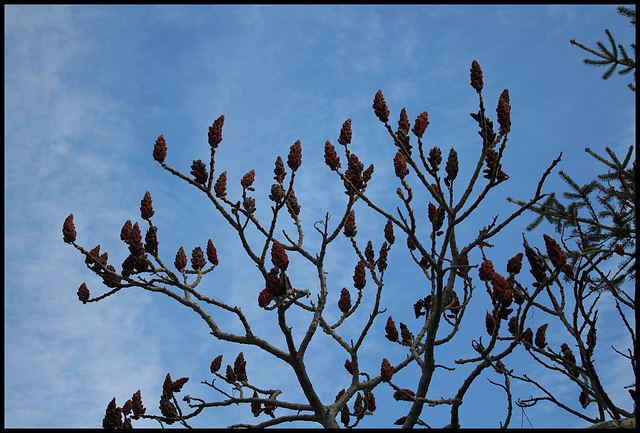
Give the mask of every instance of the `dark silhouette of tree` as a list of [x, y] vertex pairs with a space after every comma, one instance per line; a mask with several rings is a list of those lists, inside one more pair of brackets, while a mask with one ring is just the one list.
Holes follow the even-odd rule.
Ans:
[[[629, 57], [623, 45], [616, 43], [610, 31], [605, 28], [605, 33], [607, 36], [612, 49], [608, 49], [600, 40], [597, 43], [599, 51], [588, 47], [572, 39], [570, 43], [600, 58], [601, 59], [590, 59], [586, 58], [582, 61], [589, 66], [605, 66], [610, 65], [606, 72], [601, 76], [605, 80], [609, 79], [613, 74], [618, 66], [625, 68], [618, 71], [618, 75], [625, 75], [633, 71], [635, 83], [635, 52], [636, 47], [634, 43], [630, 44], [633, 51], [633, 59]], [[636, 11], [620, 5], [617, 9], [619, 14], [630, 18], [630, 22], [635, 28], [636, 20]], [[628, 87], [635, 92], [635, 84], [629, 82]]]
[[[202, 192], [238, 236], [240, 246], [253, 262], [264, 281], [264, 287], [247, 288], [248, 295], [273, 318], [285, 340], [281, 348], [253, 326], [243, 310], [196, 290], [220, 264], [213, 240], [192, 249], [190, 259], [182, 246], [171, 264], [159, 246], [160, 229], [151, 222], [154, 215], [151, 194], [146, 192], [140, 204], [141, 217], [146, 223], [144, 242], [140, 224], [127, 219], [119, 235], [130, 251], [118, 272], [98, 246], [88, 251], [77, 243], [72, 213], [63, 224], [63, 238], [83, 254], [88, 268], [102, 278], [109, 291], [93, 298], [84, 282], [77, 293], [83, 303], [97, 302], [126, 288], [134, 287], [163, 294], [192, 310], [204, 320], [217, 340], [256, 347], [291, 367], [291, 377], [279, 380], [296, 381], [304, 395], [304, 401], [283, 401], [278, 385], [251, 375], [251, 366], [240, 351], [234, 362], [223, 367], [222, 354], [213, 358], [210, 368], [211, 379], [201, 382], [221, 394], [220, 400], [210, 401], [187, 395], [180, 404], [176, 396], [189, 378], [174, 380], [167, 374], [160, 399], [160, 415], [147, 415], [139, 390], [120, 408], [114, 400], [107, 406], [103, 427], [126, 427], [139, 418], [156, 419], [162, 424], [180, 423], [188, 427], [189, 420], [208, 408], [241, 404], [256, 417], [257, 428], [297, 421], [310, 421], [329, 428], [357, 426], [365, 416], [374, 416], [377, 409], [374, 393], [393, 392], [393, 399], [410, 403], [410, 407], [384, 408], [398, 411], [398, 426], [429, 426], [421, 416], [425, 408], [441, 405], [450, 406], [450, 427], [460, 427], [459, 411], [470, 388], [483, 373], [497, 372], [505, 383], [492, 382], [506, 391], [507, 416], [501, 426], [508, 427], [513, 408], [510, 379], [530, 380], [507, 368], [508, 356], [522, 346], [539, 362], [546, 357], [551, 370], [560, 372], [583, 388], [588, 401], [595, 400], [604, 408], [595, 420], [604, 419], [605, 411], [615, 417], [629, 413], [611, 404], [597, 380], [591, 356], [595, 344], [596, 312], [582, 304], [573, 308], [565, 302], [565, 286], [587, 291], [592, 285], [581, 278], [594, 272], [589, 256], [568, 264], [565, 248], [545, 234], [546, 256], [523, 240], [523, 250], [508, 261], [504, 275], [491, 261], [489, 241], [528, 209], [539, 208], [548, 194], [542, 193], [543, 183], [562, 158], [555, 158], [537, 181], [531, 183], [530, 199], [519, 202], [520, 206], [504, 219], [493, 218], [469, 240], [458, 231], [481, 206], [492, 206], [487, 197], [510, 178], [501, 164], [511, 128], [509, 92], [506, 88], [498, 98], [496, 113], [498, 132], [487, 115], [483, 95], [483, 75], [479, 64], [473, 60], [470, 72], [471, 85], [478, 95], [478, 111], [470, 115], [479, 129], [475, 168], [468, 178], [459, 175], [458, 153], [451, 147], [445, 158], [439, 146], [425, 149], [422, 139], [429, 124], [427, 111], [419, 114], [411, 126], [406, 109], [401, 110], [396, 129], [389, 124], [390, 113], [381, 90], [373, 98], [373, 111], [386, 129], [396, 152], [391, 163], [396, 176], [399, 207], [386, 210], [367, 193], [368, 184], [375, 182], [374, 167], [360, 160], [351, 145], [351, 118], [344, 121], [337, 141], [342, 151], [326, 140], [324, 161], [344, 187], [343, 212], [333, 221], [328, 213], [312, 226], [321, 238], [315, 246], [303, 245], [304, 236], [295, 189], [296, 176], [302, 165], [302, 142], [293, 143], [286, 158], [276, 157], [269, 197], [271, 217], [265, 224], [254, 212], [265, 203], [254, 198], [255, 169], [241, 177], [242, 196], [231, 199], [227, 192], [227, 173], [215, 165], [215, 156], [221, 148], [224, 115], [215, 120], [209, 130], [210, 160], [194, 160], [189, 177], [165, 163], [169, 149], [162, 134], [156, 141], [152, 155], [161, 167]], [[399, 248], [408, 248], [414, 271], [424, 278], [413, 305], [406, 305], [406, 312], [422, 322], [417, 328], [387, 314], [382, 301], [388, 258]], [[352, 379], [346, 388], [337, 384], [334, 401], [321, 401], [304, 361], [311, 339], [323, 338], [323, 332], [344, 355], [344, 365], [326, 367], [328, 372], [344, 368]], [[436, 358], [436, 349], [451, 342], [461, 329], [467, 308], [477, 288], [487, 291], [485, 323], [467, 323], [473, 329], [483, 329], [471, 343], [473, 357], [444, 360]], [[326, 257], [329, 245], [341, 235], [349, 239], [356, 262], [352, 275], [353, 287], [336, 288], [327, 281]], [[579, 344], [578, 359], [566, 343], [557, 352], [545, 345], [546, 324], [539, 327], [534, 338], [528, 319], [532, 310], [540, 310], [560, 320]], [[375, 361], [360, 355], [372, 328], [384, 329], [389, 349]], [[364, 221], [368, 212], [387, 220], [376, 239], [357, 239], [359, 221]], [[290, 256], [306, 261], [316, 269], [316, 283], [294, 279]], [[426, 396], [436, 375], [447, 375], [451, 394], [433, 399]], [[243, 331], [234, 334], [215, 318], [217, 309], [232, 313]], [[400, 387], [393, 379], [403, 369], [412, 369], [416, 382], [411, 389]], [[347, 339], [341, 327], [348, 320], [360, 326], [355, 338]], [[276, 231], [276, 222], [289, 219], [295, 234]], [[520, 273], [525, 255], [534, 281], [532, 285]], [[307, 321], [290, 322], [293, 309], [307, 314]], [[340, 311], [340, 318], [332, 324], [328, 312]], [[339, 294], [337, 305], [328, 304], [329, 294]], [[469, 373], [462, 373], [452, 365], [470, 365]], [[301, 338], [294, 338], [293, 327], [303, 330]], [[237, 423], [232, 427], [249, 427], [248, 423]], [[416, 197], [426, 198], [426, 207]]]

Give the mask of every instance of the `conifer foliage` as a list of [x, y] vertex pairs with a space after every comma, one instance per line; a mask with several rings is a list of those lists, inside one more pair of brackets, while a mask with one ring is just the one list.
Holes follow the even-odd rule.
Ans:
[[[590, 48], [572, 39], [570, 43], [598, 57], [600, 59], [590, 59], [586, 58], [582, 61], [589, 66], [610, 66], [601, 77], [605, 80], [609, 79], [613, 74], [618, 66], [625, 68], [618, 71], [618, 75], [626, 75], [633, 71], [634, 77], [634, 83], [629, 83], [628, 87], [635, 92], [635, 53], [636, 47], [634, 43], [630, 44], [633, 51], [633, 59], [628, 55], [627, 51], [622, 44], [617, 44], [609, 30], [605, 28], [605, 33], [611, 46], [610, 50], [602, 41], [597, 41], [598, 50]], [[635, 27], [636, 21], [636, 10], [620, 5], [617, 9], [619, 14], [629, 18], [631, 25]]]

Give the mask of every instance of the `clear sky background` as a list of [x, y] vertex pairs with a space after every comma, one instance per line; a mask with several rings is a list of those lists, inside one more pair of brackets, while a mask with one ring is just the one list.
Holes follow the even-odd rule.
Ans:
[[[353, 119], [352, 151], [376, 169], [367, 192], [389, 210], [398, 205], [392, 159], [396, 149], [371, 107], [374, 94], [381, 88], [391, 112], [390, 122], [395, 128], [400, 110], [406, 107], [411, 123], [422, 110], [430, 113], [424, 146], [440, 146], [445, 156], [453, 145], [460, 158], [459, 185], [469, 177], [480, 151], [479, 129], [468, 113], [477, 111], [477, 93], [469, 86], [469, 68], [475, 58], [484, 70], [484, 95], [488, 116], [494, 120], [498, 97], [505, 87], [510, 90], [512, 131], [502, 167], [511, 177], [491, 194], [485, 208], [459, 230], [460, 238], [468, 242], [498, 213], [502, 219], [515, 209], [505, 197], [530, 198], [542, 172], [563, 151], [562, 169], [584, 184], [603, 168], [583, 151], [586, 146], [603, 153], [606, 145], [623, 154], [635, 140], [635, 95], [626, 86], [632, 76], [600, 79], [604, 69], [583, 66], [584, 51], [568, 43], [571, 38], [593, 47], [607, 27], [624, 46], [635, 40], [635, 29], [611, 5], [601, 6], [414, 6], [5, 6], [5, 427], [100, 427], [107, 403], [115, 396], [120, 406], [139, 388], [148, 413], [156, 413], [164, 375], [190, 378], [182, 393], [213, 401], [219, 395], [199, 381], [210, 380], [209, 363], [220, 353], [226, 366], [243, 350], [250, 381], [258, 387], [284, 389], [283, 399], [303, 401], [290, 370], [253, 349], [215, 341], [197, 315], [160, 294], [128, 289], [101, 302], [82, 305], [75, 292], [83, 281], [95, 296], [104, 290], [76, 250], [63, 242], [61, 228], [66, 215], [74, 213], [79, 244], [90, 250], [99, 243], [117, 269], [129, 252], [118, 236], [126, 219], [141, 222], [139, 207], [145, 191], [151, 191], [162, 256], [171, 264], [180, 245], [188, 251], [213, 239], [221, 264], [199, 287], [204, 293], [242, 307], [261, 334], [282, 342], [274, 327], [275, 315], [257, 307], [257, 295], [264, 286], [256, 269], [240, 249], [237, 237], [199, 191], [166, 172], [152, 158], [153, 142], [162, 133], [168, 142], [167, 164], [188, 175], [193, 159], [209, 160], [208, 127], [222, 113], [226, 118], [216, 162], [217, 174], [227, 169], [230, 199], [239, 198], [241, 176], [255, 168], [258, 217], [268, 218], [273, 164], [297, 139], [302, 141], [303, 157], [296, 184], [307, 249], [315, 254], [320, 241], [312, 226], [328, 212], [337, 217], [346, 203], [342, 184], [323, 162], [324, 141], [336, 144], [342, 122]], [[413, 317], [412, 304], [425, 295], [423, 282], [398, 239], [390, 256], [383, 301], [393, 316], [416, 332], [420, 322]], [[633, 381], [628, 364], [607, 347], [627, 348], [613, 305], [609, 301], [600, 311], [601, 377], [616, 401], [633, 410], [625, 386]], [[306, 357], [320, 397], [330, 403], [351, 378], [343, 368], [345, 353], [331, 340], [320, 334]], [[506, 414], [505, 391], [488, 383], [500, 377], [487, 371], [475, 384], [459, 414], [464, 427], [496, 427]], [[438, 363], [452, 367], [454, 359], [473, 356], [470, 341], [484, 335], [484, 315], [491, 302], [480, 286], [460, 336], [438, 353]], [[343, 235], [329, 249], [330, 321], [340, 317], [336, 304], [341, 287], [350, 287], [356, 258]], [[384, 340], [384, 314], [361, 352], [362, 365], [375, 375], [384, 356], [393, 364], [405, 358], [405, 349]], [[585, 426], [583, 421], [542, 404], [523, 413], [515, 407], [512, 427]], [[534, 367], [520, 349], [507, 366], [537, 378], [578, 409], [578, 387]], [[493, 242], [497, 247], [488, 250], [499, 272], [522, 247], [521, 233], [534, 216], [525, 215]], [[409, 410], [410, 403], [393, 401], [389, 386], [375, 389], [379, 413], [360, 422], [361, 427], [389, 427]], [[192, 426], [218, 426], [255, 421], [248, 406], [209, 410], [192, 421]], [[358, 243], [363, 249], [369, 239], [379, 249], [384, 221], [357, 204]], [[451, 397], [459, 387], [464, 367], [452, 373], [439, 372], [427, 398]], [[317, 293], [312, 268], [291, 266], [293, 283]], [[421, 418], [435, 428], [448, 424], [447, 407], [425, 408]], [[416, 366], [397, 376], [398, 386], [416, 389]], [[530, 243], [543, 247], [542, 233], [556, 236], [548, 226], [527, 235]], [[237, 322], [216, 312], [214, 316], [229, 333], [240, 329]], [[550, 176], [545, 191], [565, 190], [557, 173]], [[533, 389], [514, 385], [514, 399], [538, 395]], [[342, 326], [349, 339], [362, 323], [355, 318]], [[557, 350], [565, 337], [550, 328], [549, 343]], [[549, 320], [537, 311], [530, 321], [533, 329]], [[294, 235], [295, 229], [285, 217], [279, 227]], [[157, 426], [156, 422], [142, 421], [135, 425]]]

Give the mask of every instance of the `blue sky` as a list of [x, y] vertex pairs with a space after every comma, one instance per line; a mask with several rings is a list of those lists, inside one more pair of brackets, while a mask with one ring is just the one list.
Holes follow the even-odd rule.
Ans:
[[[346, 203], [341, 184], [323, 162], [324, 141], [336, 144], [342, 122], [351, 117], [354, 135], [350, 149], [376, 169], [367, 191], [390, 210], [398, 206], [392, 160], [395, 151], [384, 128], [370, 108], [376, 91], [383, 90], [394, 127], [401, 109], [406, 107], [411, 123], [422, 110], [430, 114], [424, 145], [458, 150], [461, 179], [475, 163], [479, 147], [477, 126], [467, 113], [477, 111], [477, 95], [469, 84], [469, 67], [475, 58], [484, 69], [484, 100], [491, 119], [503, 88], [510, 89], [512, 128], [503, 167], [510, 177], [459, 235], [470, 240], [497, 214], [505, 216], [514, 210], [505, 197], [531, 197], [540, 175], [561, 150], [564, 156], [560, 167], [583, 184], [602, 168], [583, 151], [586, 146], [602, 152], [607, 145], [622, 154], [635, 140], [635, 96], [626, 86], [632, 76], [600, 79], [604, 70], [583, 66], [584, 53], [568, 41], [573, 38], [589, 46], [605, 38], [605, 27], [625, 46], [635, 39], [635, 29], [610, 6], [540, 5], [530, 6], [5, 6], [5, 427], [100, 427], [105, 407], [115, 395], [120, 406], [139, 388], [148, 411], [156, 414], [164, 375], [191, 378], [182, 392], [211, 401], [218, 396], [199, 381], [210, 379], [209, 362], [220, 353], [228, 364], [243, 350], [250, 380], [262, 388], [283, 388], [283, 399], [302, 399], [289, 370], [254, 350], [215, 341], [199, 318], [162, 295], [129, 289], [98, 303], [80, 304], [75, 291], [85, 281], [94, 295], [104, 290], [76, 250], [62, 241], [61, 224], [73, 212], [80, 245], [90, 249], [99, 243], [117, 269], [128, 253], [118, 234], [125, 220], [141, 221], [138, 207], [146, 190], [151, 192], [162, 254], [170, 264], [180, 245], [188, 251], [211, 238], [219, 251], [220, 265], [199, 288], [205, 293], [241, 307], [260, 330], [277, 338], [274, 315], [257, 308], [257, 295], [263, 287], [258, 272], [238, 247], [238, 238], [198, 191], [166, 172], [152, 158], [153, 142], [162, 133], [168, 142], [167, 164], [188, 175], [193, 159], [208, 160], [207, 130], [218, 115], [225, 114], [224, 139], [216, 156], [216, 170], [228, 172], [230, 198], [239, 197], [241, 176], [255, 168], [258, 217], [268, 218], [269, 194], [274, 160], [301, 139], [304, 159], [296, 181], [307, 248], [314, 253], [319, 243], [312, 226], [328, 212], [338, 216]], [[411, 305], [422, 296], [423, 282], [408, 263], [406, 252], [392, 249], [383, 300], [396, 319], [418, 329]], [[346, 355], [323, 334], [309, 350], [309, 367], [322, 399], [330, 402], [350, 379], [342, 366]], [[506, 414], [504, 392], [486, 381], [491, 375], [479, 378], [461, 409], [461, 424], [467, 427], [496, 427]], [[470, 340], [484, 334], [484, 314], [490, 303], [481, 288], [462, 334], [438, 355], [441, 363], [452, 366], [454, 359], [471, 355]], [[337, 319], [339, 288], [349, 287], [356, 259], [342, 235], [330, 248], [326, 266], [334, 289], [330, 319]], [[633, 381], [627, 364], [603, 349], [600, 365], [608, 365], [601, 377], [615, 399], [631, 409], [625, 385]], [[373, 373], [382, 359], [403, 360], [406, 353], [382, 338], [384, 322], [378, 322], [360, 357]], [[390, 387], [376, 389], [378, 415], [365, 418], [359, 426], [388, 427], [407, 412], [410, 404], [392, 401]], [[493, 263], [503, 263], [521, 250], [521, 233], [533, 217], [527, 214], [494, 241]], [[224, 426], [236, 422], [255, 422], [248, 407], [209, 410], [194, 420], [192, 426]], [[543, 405], [526, 410], [533, 427], [583, 426], [580, 420]], [[359, 204], [358, 241], [363, 248], [369, 238], [379, 247], [385, 222]], [[604, 303], [599, 324], [616, 323], [599, 331], [599, 340], [625, 348], [613, 305]], [[535, 367], [524, 371], [539, 378], [577, 408], [578, 390]], [[427, 398], [450, 397], [460, 385], [462, 370], [436, 379]], [[313, 270], [292, 258], [291, 279], [314, 289]], [[435, 428], [448, 423], [446, 407], [426, 408], [421, 418]], [[397, 380], [400, 387], [415, 388], [415, 369], [406, 368]], [[238, 329], [238, 323], [216, 312], [215, 318], [231, 332]], [[549, 178], [545, 191], [564, 189], [556, 173]], [[542, 232], [554, 234], [548, 229], [528, 234], [529, 242], [542, 247]], [[535, 391], [514, 386], [514, 398], [526, 398]], [[517, 408], [511, 426], [530, 425]], [[344, 325], [345, 335], [355, 334], [360, 323], [355, 320]], [[528, 358], [516, 356], [510, 367], [523, 368]], [[563, 336], [549, 335], [550, 344], [560, 347]], [[295, 228], [285, 220], [281, 228], [292, 234]], [[537, 327], [545, 321], [541, 314], [531, 319]]]

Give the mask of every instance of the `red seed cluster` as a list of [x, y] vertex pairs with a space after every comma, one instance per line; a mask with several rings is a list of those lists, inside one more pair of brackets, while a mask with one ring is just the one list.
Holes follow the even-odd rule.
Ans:
[[194, 270], [203, 269], [206, 263], [204, 256], [204, 253], [200, 247], [195, 247], [193, 251], [192, 252], [192, 260], [191, 258], [192, 267]]
[[488, 334], [492, 335], [495, 328], [495, 320], [493, 316], [489, 313], [487, 311], [486, 315], [485, 320], [486, 329]]
[[222, 198], [226, 196], [227, 194], [226, 190], [227, 186], [227, 173], [225, 170], [218, 178], [214, 186], [214, 191], [217, 198]]
[[481, 265], [479, 269], [479, 276], [480, 280], [485, 281], [490, 281], [492, 278], [495, 271], [493, 264], [490, 260], [485, 260]]
[[359, 290], [363, 289], [365, 287], [366, 283], [365, 265], [363, 261], [359, 261], [355, 268], [354, 273], [353, 279], [354, 283], [354, 287]]
[[252, 191], [254, 191], [254, 190], [251, 186], [253, 183], [255, 179], [255, 170], [252, 169], [251, 171], [245, 174], [241, 180], [241, 186], [245, 189]]
[[243, 382], [247, 382], [246, 367], [246, 362], [244, 358], [243, 352], [240, 352], [235, 361], [234, 360], [234, 365], [233, 370], [235, 374], [238, 381]]
[[222, 140], [222, 129], [225, 118], [223, 114], [217, 119], [213, 123], [209, 128], [208, 137], [208, 141], [213, 150], [214, 149], [217, 148], [219, 144]]
[[504, 135], [510, 132], [511, 123], [510, 116], [510, 111], [511, 107], [509, 103], [509, 93], [508, 89], [504, 89], [499, 98], [497, 109], [497, 119], [500, 126], [499, 134]]
[[394, 369], [386, 358], [384, 358], [381, 365], [381, 375], [382, 381], [386, 382], [390, 381], [393, 375], [394, 371]]
[[406, 108], [402, 108], [399, 118], [398, 125], [399, 130], [403, 130], [407, 132], [408, 133], [410, 129], [410, 125], [406, 111]]
[[341, 167], [340, 159], [337, 155], [337, 153], [333, 145], [328, 141], [326, 141], [325, 146], [325, 151], [324, 155], [325, 159], [325, 163], [334, 171]]
[[163, 136], [164, 135], [160, 135], [156, 141], [154, 145], [153, 155], [153, 159], [163, 164], [166, 157], [167, 149], [166, 142]]
[[535, 344], [539, 349], [543, 349], [547, 346], [546, 339], [546, 330], [548, 326], [548, 323], [547, 323], [540, 326], [535, 335]]
[[180, 271], [184, 270], [187, 264], [187, 258], [183, 247], [181, 246], [178, 251], [174, 262], [175, 267]]
[[564, 252], [556, 241], [548, 235], [544, 234], [543, 236], [545, 243], [547, 251], [548, 256], [551, 262], [555, 268], [563, 268], [566, 263], [567, 257]]
[[386, 102], [382, 93], [379, 89], [374, 98], [373, 104], [373, 108], [377, 117], [378, 117], [380, 121], [384, 123], [388, 122], [390, 113], [387, 107]]
[[63, 235], [63, 239], [65, 243], [71, 243], [75, 242], [77, 234], [73, 220], [73, 214], [70, 214], [65, 220], [63, 224], [63, 230], [62, 228]]
[[476, 93], [481, 93], [483, 86], [483, 76], [481, 68], [477, 61], [473, 59], [472, 65], [470, 71], [471, 86], [478, 92]]
[[399, 334], [394, 321], [393, 320], [391, 316], [390, 315], [385, 326], [385, 330], [386, 334], [385, 336], [388, 340], [393, 342], [398, 341], [399, 337]]
[[151, 218], [154, 214], [154, 211], [152, 205], [152, 199], [149, 191], [146, 191], [144, 198], [142, 199], [140, 209], [142, 218], [147, 220]]
[[346, 171], [345, 170], [345, 175], [347, 178], [353, 185], [357, 190], [362, 190], [364, 186], [364, 181], [362, 175], [364, 168], [364, 163], [360, 162], [356, 154], [350, 152], [348, 163], [348, 167]]
[[271, 251], [271, 256], [273, 265], [277, 268], [285, 272], [288, 267], [289, 261], [288, 257], [284, 248], [277, 240], [274, 240]]
[[143, 405], [141, 398], [141, 393], [139, 389], [137, 392], [133, 394], [131, 401], [132, 401], [132, 408], [133, 414], [132, 418], [137, 420], [140, 416], [145, 414], [146, 410], [146, 409]]
[[457, 176], [458, 172], [458, 161], [457, 152], [452, 148], [449, 153], [445, 169], [447, 176], [444, 181], [447, 186], [451, 186], [451, 182], [453, 182]]
[[212, 239], [209, 239], [207, 245], [206, 254], [207, 252], [207, 258], [212, 265], [217, 266], [219, 262], [218, 259], [217, 255], [217, 251], [211, 240]]
[[286, 175], [287, 174], [284, 165], [282, 158], [278, 156], [275, 163], [274, 174], [275, 174], [274, 179], [280, 184], [283, 182]]
[[391, 245], [394, 243], [395, 239], [393, 228], [393, 224], [391, 220], [388, 220], [385, 226], [384, 231], [384, 236], [387, 242]]
[[404, 323], [400, 322], [400, 335], [402, 338], [402, 342], [406, 344], [411, 344], [414, 338], [413, 334], [412, 334], [408, 328]]
[[351, 143], [352, 136], [351, 123], [351, 119], [349, 118], [343, 123], [338, 141], [341, 145], [346, 145]]
[[400, 389], [396, 390], [393, 396], [397, 401], [413, 401], [415, 394], [412, 390], [406, 389]]
[[223, 360], [223, 355], [219, 355], [213, 360], [210, 366], [210, 369], [211, 373], [215, 373], [221, 368], [222, 358]]
[[87, 284], [83, 282], [79, 288], [77, 293], [78, 297], [81, 302], [85, 303], [89, 300], [90, 296], [90, 293], [86, 285]]
[[511, 299], [512, 294], [510, 289], [508, 287], [508, 283], [506, 279], [499, 274], [494, 272], [491, 281], [493, 288], [493, 299], [497, 302], [504, 303], [508, 303]]
[[287, 163], [291, 170], [295, 172], [300, 166], [302, 161], [301, 144], [300, 140], [297, 140], [291, 147]]
[[522, 261], [524, 254], [522, 253], [518, 253], [517, 255], [510, 259], [509, 260], [507, 264], [507, 271], [510, 275], [514, 275], [519, 273], [521, 271], [522, 265]]
[[428, 113], [425, 111], [418, 115], [414, 122], [414, 126], [412, 132], [419, 138], [421, 138], [430, 122], [429, 123], [428, 117]]
[[395, 156], [393, 160], [395, 173], [398, 178], [403, 179], [409, 172], [407, 165], [406, 160], [403, 154], [399, 150]]
[[438, 170], [438, 166], [442, 161], [442, 152], [440, 148], [436, 146], [434, 146], [429, 152], [429, 157], [428, 155], [427, 160], [429, 163], [433, 172], [437, 172]]
[[346, 237], [349, 238], [355, 237], [357, 233], [355, 221], [355, 213], [352, 209], [348, 216], [344, 226], [344, 232], [343, 232]]
[[344, 313], [348, 312], [351, 308], [352, 307], [350, 295], [349, 291], [345, 288], [342, 288], [340, 298], [338, 302], [338, 307], [342, 313]]

